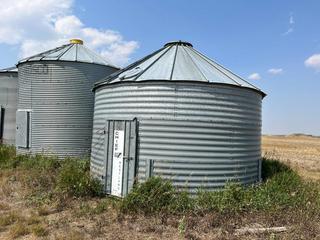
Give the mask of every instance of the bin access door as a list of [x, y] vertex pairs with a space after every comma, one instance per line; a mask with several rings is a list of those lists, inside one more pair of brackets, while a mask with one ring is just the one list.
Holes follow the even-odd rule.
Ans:
[[4, 130], [4, 118], [5, 110], [1, 105], [0, 108], [0, 143], [2, 143]]
[[137, 123], [136, 118], [132, 120], [107, 120], [105, 129], [106, 133], [105, 142], [105, 166], [104, 166], [106, 175], [105, 182], [105, 187], [106, 193], [115, 196], [121, 197], [126, 196], [133, 186], [136, 172], [136, 153], [137, 131]]
[[16, 113], [16, 146], [20, 148], [29, 148], [30, 146], [29, 139], [30, 141], [30, 111], [26, 110], [22, 110], [18, 109]]

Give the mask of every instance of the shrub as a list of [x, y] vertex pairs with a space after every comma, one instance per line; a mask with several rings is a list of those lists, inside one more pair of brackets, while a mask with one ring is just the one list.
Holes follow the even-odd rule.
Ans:
[[123, 199], [120, 208], [122, 212], [142, 212], [146, 214], [159, 212], [168, 210], [170, 205], [174, 198], [175, 190], [171, 183], [162, 179], [159, 177], [150, 177], [146, 182], [135, 185], [131, 192]]
[[227, 211], [231, 212], [238, 211], [243, 209], [247, 198], [247, 193], [244, 187], [237, 183], [228, 182], [223, 190], [219, 191], [210, 192], [201, 190], [199, 191], [196, 197], [196, 201], [199, 209], [203, 211], [212, 211], [212, 210], [220, 212]]
[[187, 191], [184, 191], [180, 192], [176, 192], [173, 194], [171, 204], [170, 202], [169, 208], [170, 212], [175, 213], [185, 213], [189, 211], [194, 209], [195, 205], [194, 200]]
[[102, 195], [102, 188], [101, 183], [90, 177], [90, 164], [89, 160], [85, 160], [72, 158], [68, 158], [63, 161], [59, 170], [57, 178], [57, 189], [68, 194], [73, 195], [77, 197], [90, 196], [98, 196]]

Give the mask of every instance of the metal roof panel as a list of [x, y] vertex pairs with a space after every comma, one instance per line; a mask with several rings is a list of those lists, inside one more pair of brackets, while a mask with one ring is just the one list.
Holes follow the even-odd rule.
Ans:
[[149, 68], [145, 71], [139, 77], [134, 80], [139, 81], [153, 79], [155, 75], [158, 79], [170, 79], [171, 72], [174, 65], [174, 60], [176, 52], [176, 47], [173, 47], [168, 49], [168, 51], [165, 51], [162, 55], [149, 65]]
[[104, 65], [115, 67], [99, 55], [86, 47], [80, 42], [75, 42], [71, 40], [69, 44], [66, 44], [50, 50], [32, 56], [22, 59], [17, 63], [20, 64], [25, 62], [38, 61], [73, 61], [89, 63]]
[[196, 79], [199, 81], [207, 81], [207, 80], [188, 53], [185, 49], [186, 47], [182, 46], [177, 48], [179, 49], [178, 50], [176, 56], [176, 64], [174, 65], [174, 69], [173, 74], [171, 79], [174, 80], [182, 80], [180, 79], [188, 80], [192, 80]]
[[0, 72], [3, 73], [10, 73], [8, 72], [17, 73], [18, 71], [19, 70], [15, 67], [10, 67], [8, 68], [0, 69]]
[[187, 42], [177, 41], [165, 44], [163, 48], [151, 54], [108, 77], [95, 85], [95, 87], [108, 84], [126, 81], [155, 81], [159, 80], [166, 81], [198, 81], [203, 82], [227, 84], [250, 88], [257, 90], [261, 92], [261, 90], [216, 62], [207, 57], [193, 48], [192, 44]]

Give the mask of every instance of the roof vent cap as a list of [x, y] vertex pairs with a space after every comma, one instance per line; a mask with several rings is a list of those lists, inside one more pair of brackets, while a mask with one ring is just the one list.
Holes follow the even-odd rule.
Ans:
[[173, 45], [177, 45], [188, 46], [192, 47], [194, 46], [190, 43], [185, 41], [178, 40], [180, 41], [172, 41], [165, 44], [164, 47], [167, 47]]
[[73, 44], [78, 44], [83, 45], [83, 41], [80, 39], [70, 39], [70, 43]]

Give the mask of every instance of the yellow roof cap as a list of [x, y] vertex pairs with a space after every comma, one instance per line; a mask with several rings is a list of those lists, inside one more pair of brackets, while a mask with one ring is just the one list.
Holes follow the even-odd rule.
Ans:
[[81, 44], [82, 46], [83, 42], [81, 39], [70, 39], [70, 43], [73, 44]]

